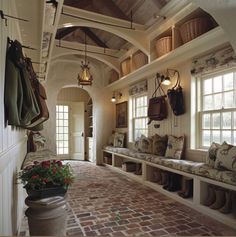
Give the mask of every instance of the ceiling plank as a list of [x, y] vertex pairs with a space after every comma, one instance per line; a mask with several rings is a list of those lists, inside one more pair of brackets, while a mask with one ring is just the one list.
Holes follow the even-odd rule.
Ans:
[[81, 27], [80, 29], [92, 40], [99, 46], [105, 48], [109, 48], [100, 38], [95, 35], [97, 34], [95, 34], [87, 27]]
[[68, 35], [77, 29], [79, 27], [69, 27], [67, 28], [59, 29], [56, 34], [56, 39], [61, 39]]
[[73, 7], [82, 9], [86, 8], [90, 6], [92, 6], [92, 4], [93, 0], [64, 0], [64, 5], [67, 5]]
[[93, 0], [93, 6], [97, 11], [97, 12], [114, 17], [120, 18], [126, 20], [130, 20], [130, 18], [126, 15], [125, 14], [113, 1], [109, 0], [97, 1], [99, 0]]

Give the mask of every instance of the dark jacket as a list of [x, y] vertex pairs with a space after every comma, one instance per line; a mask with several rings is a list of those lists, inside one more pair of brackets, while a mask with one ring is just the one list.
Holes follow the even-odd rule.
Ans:
[[29, 75], [26, 69], [24, 58], [21, 45], [16, 39], [10, 46], [7, 51], [6, 61], [5, 80], [4, 102], [5, 106], [5, 118], [8, 123], [8, 125], [12, 125], [21, 127], [25, 127], [30, 124], [32, 119], [36, 117], [40, 112], [39, 107], [31, 86], [29, 79]]

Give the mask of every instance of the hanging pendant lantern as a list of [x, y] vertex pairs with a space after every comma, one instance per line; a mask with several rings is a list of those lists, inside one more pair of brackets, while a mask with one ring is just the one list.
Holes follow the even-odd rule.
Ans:
[[85, 35], [85, 54], [84, 61], [85, 62], [81, 61], [81, 71], [79, 75], [78, 76], [78, 85], [84, 86], [85, 85], [92, 85], [93, 78], [89, 70], [90, 70], [89, 63], [88, 61], [87, 63], [87, 47], [86, 36], [86, 32]]

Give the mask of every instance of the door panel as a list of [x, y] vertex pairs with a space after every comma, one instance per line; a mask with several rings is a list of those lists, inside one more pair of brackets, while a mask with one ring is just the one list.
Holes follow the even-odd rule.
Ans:
[[71, 158], [74, 159], [84, 160], [84, 143], [85, 145], [84, 136], [85, 123], [84, 114], [84, 102], [74, 102], [76, 103], [71, 103], [71, 108], [70, 112], [71, 116], [70, 123], [70, 148], [71, 146], [70, 152]]

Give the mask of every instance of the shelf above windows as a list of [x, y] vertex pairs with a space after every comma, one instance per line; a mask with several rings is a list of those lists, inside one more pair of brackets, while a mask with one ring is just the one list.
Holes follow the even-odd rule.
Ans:
[[167, 54], [160, 57], [154, 60], [140, 68], [136, 70], [114, 82], [108, 85], [107, 84], [107, 88], [114, 90], [121, 89], [142, 79], [152, 76], [157, 72], [161, 70], [165, 69], [169, 67], [175, 67], [175, 66], [192, 59], [200, 55], [228, 43], [228, 40], [222, 28], [219, 26], [198, 37], [189, 42], [178, 47]]

